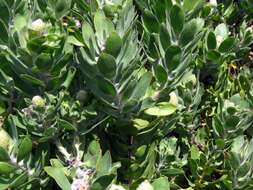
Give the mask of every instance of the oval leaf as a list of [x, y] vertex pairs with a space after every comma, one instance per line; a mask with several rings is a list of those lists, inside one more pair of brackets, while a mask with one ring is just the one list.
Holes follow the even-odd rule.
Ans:
[[231, 37], [228, 38], [221, 43], [218, 50], [220, 51], [218, 52], [224, 53], [229, 52], [233, 47], [235, 43], [235, 38]]
[[158, 19], [154, 16], [156, 15], [151, 14], [153, 13], [147, 10], [144, 11], [143, 19], [144, 25], [150, 33], [158, 33], [159, 31], [159, 24]]
[[8, 152], [2, 147], [0, 145], [0, 161], [9, 161], [10, 159]]
[[172, 27], [174, 31], [177, 35], [182, 31], [184, 24], [185, 20], [185, 16], [183, 11], [178, 5], [174, 5], [171, 10], [170, 13], [170, 22]]
[[166, 51], [167, 48], [171, 45], [171, 41], [169, 32], [165, 25], [166, 24], [162, 24], [160, 28], [159, 38], [162, 45], [164, 51]]
[[44, 169], [48, 175], [52, 177], [56, 182], [62, 190], [70, 190], [71, 188], [71, 186], [67, 178], [64, 174], [64, 172], [63, 168], [46, 167]]
[[4, 174], [7, 175], [15, 171], [16, 169], [17, 168], [13, 165], [9, 163], [5, 162], [0, 162], [0, 174]]
[[114, 57], [108, 54], [104, 53], [102, 53], [99, 58], [98, 62], [97, 63], [98, 68], [101, 74], [102, 73], [105, 77], [109, 78], [113, 78], [115, 76], [116, 72], [116, 62]]
[[122, 41], [120, 37], [116, 32], [112, 32], [108, 39], [107, 39], [106, 43], [106, 47], [105, 49], [106, 53], [113, 55], [115, 57], [117, 56], [120, 51], [122, 45]]
[[146, 109], [144, 112], [149, 115], [156, 116], [167, 116], [172, 114], [176, 111], [176, 107], [170, 103], [166, 102], [161, 102], [156, 105], [156, 106]]
[[203, 20], [199, 18], [198, 19], [194, 19], [188, 22], [185, 26], [180, 36], [179, 43], [180, 44], [183, 46], [185, 46], [194, 39], [195, 35], [201, 30], [204, 24]]
[[73, 129], [73, 131], [77, 130], [75, 126], [74, 126], [70, 123], [69, 122], [62, 119], [58, 119], [58, 123], [60, 127], [66, 130], [72, 131]]
[[30, 154], [30, 153], [32, 150], [32, 141], [27, 135], [20, 143], [19, 147], [18, 148], [17, 160], [20, 161]]
[[207, 46], [209, 50], [214, 49], [215, 49], [217, 45], [216, 38], [215, 34], [213, 32], [209, 32], [207, 39]]
[[173, 46], [175, 45], [171, 46], [167, 49], [167, 50], [165, 54], [165, 57], [167, 68], [171, 71], [175, 69], [176, 69], [180, 62], [181, 54], [182, 52], [180, 47], [178, 46]]

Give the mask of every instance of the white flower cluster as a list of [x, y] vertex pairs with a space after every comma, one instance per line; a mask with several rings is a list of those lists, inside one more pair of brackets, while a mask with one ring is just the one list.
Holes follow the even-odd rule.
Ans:
[[91, 175], [92, 171], [89, 169], [82, 169], [79, 167], [76, 172], [76, 176], [73, 180], [73, 181], [71, 185], [71, 190], [89, 190], [90, 173]]
[[44, 23], [42, 19], [38, 19], [34, 21], [31, 23], [30, 29], [32, 29], [34, 31], [39, 32], [43, 32], [47, 26], [46, 23]]

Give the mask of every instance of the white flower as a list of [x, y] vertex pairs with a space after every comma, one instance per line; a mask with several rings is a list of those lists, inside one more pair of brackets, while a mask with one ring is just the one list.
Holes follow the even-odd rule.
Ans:
[[112, 184], [109, 190], [125, 190], [125, 188], [119, 185]]
[[40, 32], [41, 32], [46, 28], [46, 24], [44, 23], [42, 19], [38, 19], [34, 21], [33, 21], [30, 28], [35, 31]]
[[169, 101], [172, 105], [177, 106], [178, 104], [178, 98], [175, 92], [172, 92], [168, 95], [170, 95], [170, 101]]
[[217, 6], [217, 0], [210, 0], [209, 3], [213, 6]]
[[32, 99], [32, 103], [34, 107], [40, 107], [40, 108], [45, 106], [45, 101], [42, 97], [37, 95], [38, 96], [34, 96]]
[[105, 4], [108, 5], [113, 5], [115, 4], [111, 1], [113, 0], [105, 0]]
[[84, 184], [86, 183], [82, 180], [84, 179], [74, 179], [72, 184], [71, 185], [71, 190], [75, 190], [88, 189], [88, 184]]
[[80, 28], [81, 26], [81, 22], [79, 20], [75, 20], [75, 24], [77, 28]]
[[219, 35], [216, 37], [217, 44], [218, 46], [222, 43], [223, 39], [223, 37]]
[[148, 180], [146, 180], [140, 184], [137, 189], [138, 190], [154, 190], [152, 186]]

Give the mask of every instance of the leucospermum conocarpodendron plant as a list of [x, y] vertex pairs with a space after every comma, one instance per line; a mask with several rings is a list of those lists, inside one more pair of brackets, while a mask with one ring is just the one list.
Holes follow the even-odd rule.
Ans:
[[253, 8], [252, 0], [236, 2], [229, 0], [224, 1], [184, 0], [12, 0], [0, 0], [0, 186], [0, 190], [9, 189], [31, 190], [37, 189], [90, 190], [177, 190], [182, 189], [249, 190], [253, 188], [253, 181], [252, 127], [253, 123], [252, 48], [253, 36], [252, 32]]

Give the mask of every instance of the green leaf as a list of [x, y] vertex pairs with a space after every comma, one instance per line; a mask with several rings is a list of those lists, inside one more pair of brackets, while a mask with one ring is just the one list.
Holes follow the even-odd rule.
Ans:
[[57, 0], [55, 4], [55, 2], [54, 0], [55, 5], [54, 3], [55, 7], [55, 12], [57, 19], [61, 19], [64, 15], [67, 15], [70, 9], [71, 4], [71, 0]]
[[77, 46], [82, 47], [85, 45], [83, 43], [78, 40], [73, 36], [68, 36], [67, 38], [67, 42], [71, 44]]
[[175, 4], [171, 9], [170, 14], [170, 22], [173, 29], [176, 34], [179, 35], [181, 32], [183, 28], [185, 20], [185, 16], [183, 10], [179, 6]]
[[0, 174], [8, 175], [9, 174], [13, 172], [17, 169], [16, 166], [13, 165], [9, 163], [5, 162], [0, 162]]
[[8, 5], [9, 4], [5, 3], [9, 1], [1, 0], [0, 1], [0, 11], [1, 9], [0, 13], [0, 17], [3, 22], [7, 25], [9, 23], [10, 15], [10, 10]]
[[67, 178], [64, 174], [64, 172], [63, 168], [46, 167], [44, 169], [48, 175], [52, 177], [56, 182], [61, 189], [64, 190], [71, 190], [71, 186]]
[[131, 95], [130, 99], [138, 100], [139, 101], [145, 94], [151, 82], [152, 78], [152, 74], [150, 72], [146, 72], [146, 73], [142, 75], [133, 91], [132, 95]]
[[0, 183], [0, 190], [7, 190], [9, 188], [9, 184], [4, 184]]
[[9, 161], [10, 159], [8, 152], [2, 147], [0, 145], [0, 161]]
[[66, 130], [72, 131], [76, 131], [77, 130], [75, 126], [74, 126], [70, 123], [67, 121], [62, 119], [58, 119], [58, 121], [59, 127], [60, 127]]
[[196, 34], [198, 34], [200, 32], [204, 25], [204, 21], [202, 19], [198, 18], [197, 19], [193, 19], [186, 24], [180, 36], [179, 43], [180, 45], [185, 46], [193, 40]]
[[70, 67], [68, 70], [68, 71], [65, 81], [63, 82], [61, 86], [65, 88], [66, 89], [68, 89], [75, 76], [76, 72], [76, 68], [74, 67]]
[[45, 87], [46, 86], [44, 82], [30, 75], [26, 74], [20, 74], [20, 78], [30, 83], [30, 84], [37, 85], [43, 87]]
[[215, 49], [217, 45], [216, 38], [215, 34], [213, 32], [209, 32], [207, 39], [207, 46], [209, 50], [214, 49]]
[[106, 45], [105, 52], [114, 56], [115, 58], [118, 55], [121, 49], [122, 43], [122, 41], [120, 37], [116, 32], [112, 32], [106, 42]]
[[235, 43], [235, 39], [234, 37], [230, 37], [226, 39], [225, 39], [220, 45], [218, 49], [220, 51], [218, 52], [224, 53], [229, 52], [233, 47]]
[[197, 146], [196, 145], [192, 145], [190, 152], [191, 152], [191, 159], [195, 160], [199, 160], [200, 158], [200, 152]]
[[91, 155], [100, 155], [101, 154], [101, 150], [100, 145], [98, 142], [99, 141], [94, 140], [89, 144], [88, 151]]
[[4, 22], [0, 19], [0, 44], [8, 44], [9, 36], [7, 28]]
[[18, 176], [15, 176], [15, 177], [12, 182], [11, 182], [9, 186], [11, 186], [9, 187], [15, 189], [19, 186], [22, 185], [26, 182], [27, 182], [28, 177], [28, 173], [26, 172], [23, 173]]
[[41, 53], [43, 54], [38, 55], [35, 60], [34, 63], [38, 68], [39, 70], [44, 72], [49, 70], [53, 64], [53, 61], [50, 54], [46, 53]]
[[110, 170], [112, 166], [112, 161], [111, 156], [109, 151], [107, 151], [99, 161], [98, 165], [97, 166], [97, 173], [98, 177], [101, 176], [108, 175], [110, 174]]
[[184, 170], [179, 168], [170, 168], [166, 169], [162, 172], [165, 172], [163, 173], [169, 176], [176, 176], [184, 174]]
[[168, 29], [167, 29], [165, 24], [162, 24], [160, 28], [160, 31], [159, 36], [160, 42], [162, 45], [164, 51], [166, 51], [169, 46], [171, 45], [171, 41], [170, 36]]
[[178, 46], [173, 45], [169, 47], [168, 47], [166, 52], [165, 55], [166, 64], [169, 71], [172, 71], [177, 68], [180, 63], [181, 56], [182, 52], [180, 47]]
[[164, 66], [158, 65], [156, 65], [154, 69], [154, 71], [156, 78], [160, 84], [161, 83], [163, 85], [167, 82], [168, 76], [167, 72], [166, 71], [163, 67]]
[[156, 116], [167, 116], [172, 114], [176, 111], [176, 107], [170, 103], [166, 102], [161, 102], [156, 105], [156, 106], [146, 109], [144, 112], [149, 115]]
[[159, 178], [154, 180], [154, 183], [153, 181], [152, 185], [154, 189], [155, 190], [170, 190], [170, 184], [167, 178], [165, 177], [161, 177]]
[[115, 76], [116, 72], [116, 63], [115, 58], [111, 55], [104, 53], [102, 53], [99, 58], [97, 64], [98, 68], [100, 72], [101, 73], [106, 77], [111, 79], [112, 78]]
[[185, 10], [190, 11], [194, 9], [199, 3], [203, 2], [203, 0], [184, 0], [184, 2], [183, 6]]
[[104, 190], [111, 184], [114, 177], [113, 175], [106, 175], [108, 176], [103, 176], [99, 178], [92, 184], [91, 189], [92, 190]]
[[103, 78], [97, 77], [96, 82], [97, 85], [99, 89], [100, 90], [105, 94], [112, 97], [115, 97], [117, 93], [115, 86], [108, 80]]
[[146, 120], [140, 119], [141, 118], [137, 118], [133, 120], [133, 123], [134, 127], [135, 127], [139, 130], [141, 130], [149, 126], [150, 123]]
[[19, 32], [20, 31], [25, 27], [27, 26], [27, 21], [25, 16], [21, 15], [16, 15], [14, 18], [14, 26], [15, 30]]
[[23, 139], [22, 139], [19, 145], [18, 149], [17, 160], [20, 161], [24, 159], [25, 157], [29, 155], [32, 150], [32, 139], [31, 141], [30, 137], [27, 136]]
[[145, 10], [143, 14], [143, 19], [144, 25], [150, 33], [159, 33], [159, 24], [158, 20], [154, 14], [153, 16], [153, 13], [148, 10]]
[[207, 55], [207, 59], [211, 60], [212, 61], [218, 61], [221, 55], [218, 51], [214, 50], [210, 50], [212, 51], [208, 51]]

